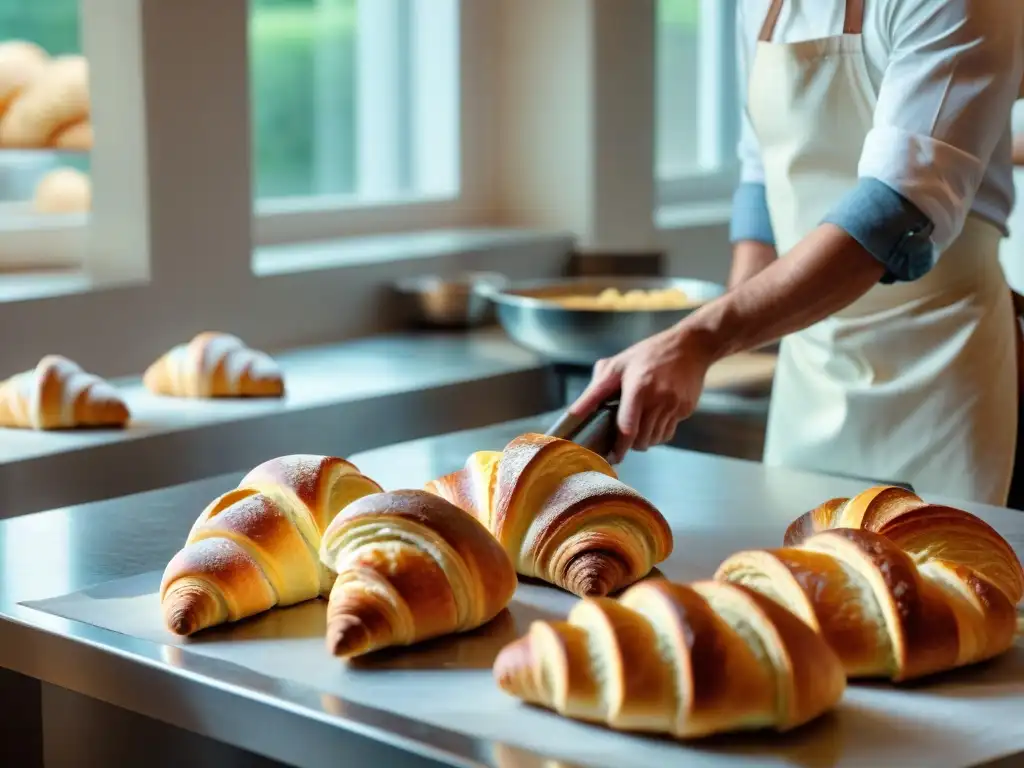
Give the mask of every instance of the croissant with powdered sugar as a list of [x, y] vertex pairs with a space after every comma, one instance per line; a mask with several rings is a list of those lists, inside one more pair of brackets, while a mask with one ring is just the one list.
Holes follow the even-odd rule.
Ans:
[[143, 378], [145, 386], [155, 394], [178, 397], [199, 398], [240, 397], [281, 397], [284, 393], [283, 375], [277, 363], [265, 353], [250, 348], [237, 337], [225, 333], [206, 332], [198, 335], [189, 343], [176, 346], [149, 367]]

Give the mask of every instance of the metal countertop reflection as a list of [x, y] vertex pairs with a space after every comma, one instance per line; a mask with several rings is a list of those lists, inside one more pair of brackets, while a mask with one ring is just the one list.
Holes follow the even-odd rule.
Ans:
[[[236, 485], [248, 467], [237, 472], [149, 493], [0, 521], [0, 666], [290, 764], [306, 766], [336, 766], [339, 754], [347, 754], [355, 765], [492, 765], [498, 752], [514, 758], [502, 764], [526, 768], [544, 766], [544, 758], [504, 745], [469, 737], [386, 712], [325, 697], [317, 690], [268, 677], [226, 662], [190, 655], [187, 663], [176, 663], [173, 648], [45, 614], [17, 603], [54, 597], [132, 575], [161, 570], [182, 544], [193, 521], [212, 498]], [[754, 463], [669, 449], [631, 454], [620, 467], [620, 477], [659, 505], [675, 529], [723, 530], [723, 512], [731, 515], [726, 530], [782, 528], [798, 514], [832, 497], [863, 491], [863, 482], [764, 467]], [[350, 457], [361, 470], [387, 488], [414, 487], [461, 466], [471, 451], [500, 448], [523, 431], [544, 431], [559, 414], [553, 413], [526, 420], [383, 448]], [[950, 501], [979, 515], [1007, 537], [1019, 553], [1024, 551], [1024, 515], [1004, 509]]]

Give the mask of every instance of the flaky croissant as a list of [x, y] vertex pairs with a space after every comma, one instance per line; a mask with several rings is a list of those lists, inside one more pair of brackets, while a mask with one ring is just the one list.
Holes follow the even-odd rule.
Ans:
[[638, 493], [621, 482], [605, 459], [571, 442], [537, 434], [527, 434], [513, 440], [503, 452], [483, 451], [470, 456], [463, 469], [427, 484], [426, 489], [471, 513], [487, 527], [509, 554], [519, 574], [539, 578], [581, 596], [604, 596], [638, 581], [670, 555], [674, 544], [670, 527], [658, 510]]
[[492, 620], [509, 604], [517, 585], [515, 572], [507, 554], [479, 522], [447, 501], [423, 491], [398, 491], [367, 496], [346, 507], [327, 528], [321, 544], [321, 561], [338, 576], [329, 597], [326, 638], [328, 650], [338, 657], [354, 657], [390, 646], [408, 645], [439, 636], [472, 630]]
[[902, 681], [990, 659], [1012, 647], [1016, 628], [1016, 605], [1024, 595], [1024, 570], [1009, 544], [985, 522], [964, 511], [927, 503], [909, 491], [894, 487], [876, 487], [849, 499], [834, 499], [796, 520], [786, 532], [784, 549], [736, 553], [720, 566], [716, 578], [748, 586], [787, 607], [822, 635], [840, 657], [849, 677], [882, 677]]
[[124, 400], [113, 386], [98, 376], [85, 372], [75, 363], [61, 356], [51, 355], [43, 358], [34, 370], [22, 372], [0, 384], [0, 426], [43, 430], [68, 429], [79, 427], [123, 427], [131, 416]]
[[287, 606], [326, 595], [334, 581], [333, 574], [318, 561], [322, 534], [335, 514], [359, 498], [382, 490], [375, 482], [359, 473], [357, 467], [340, 458], [304, 455], [294, 455], [271, 460], [253, 469], [236, 488], [213, 501], [197, 519], [184, 546], [169, 563], [163, 575], [160, 594], [163, 613], [168, 629], [179, 635], [189, 635], [209, 627], [246, 618], [278, 606]]
[[824, 641], [794, 615], [754, 591], [722, 582], [699, 582], [688, 586], [652, 579], [629, 588], [618, 601], [608, 598], [584, 599], [573, 608], [566, 621], [532, 623], [528, 634], [503, 649], [494, 663], [494, 675], [501, 689], [531, 704], [544, 706], [573, 719], [606, 724], [614, 729], [695, 738], [723, 732], [768, 728], [784, 731], [805, 723], [831, 709], [842, 696], [846, 681], [840, 661]]
[[283, 376], [277, 363], [266, 354], [249, 348], [238, 338], [229, 334], [206, 332], [198, 335], [189, 343], [176, 346], [149, 367], [143, 378], [145, 386], [155, 394], [180, 397], [201, 398], [232, 397], [281, 397], [284, 392]]

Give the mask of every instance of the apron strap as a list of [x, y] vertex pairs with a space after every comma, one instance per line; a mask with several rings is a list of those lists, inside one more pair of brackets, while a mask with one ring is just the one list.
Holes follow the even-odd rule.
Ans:
[[765, 19], [758, 40], [761, 42], [771, 42], [774, 36], [775, 29], [785, 0], [773, 0]]
[[863, 31], [864, 19], [864, 0], [847, 0], [846, 7], [846, 12], [844, 24], [844, 35], [861, 35]]
[[[846, 6], [843, 33], [845, 35], [861, 35], [863, 31], [864, 15], [864, 0], [846, 0]], [[758, 38], [759, 42], [772, 42], [776, 28], [785, 0], [772, 0], [760, 33]]]

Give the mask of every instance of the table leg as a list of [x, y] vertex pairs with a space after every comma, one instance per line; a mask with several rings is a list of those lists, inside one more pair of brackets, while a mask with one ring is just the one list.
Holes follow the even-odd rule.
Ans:
[[22, 768], [43, 768], [43, 746], [41, 704], [41, 687], [39, 681], [5, 669], [0, 669], [0, 766], [18, 766]]

